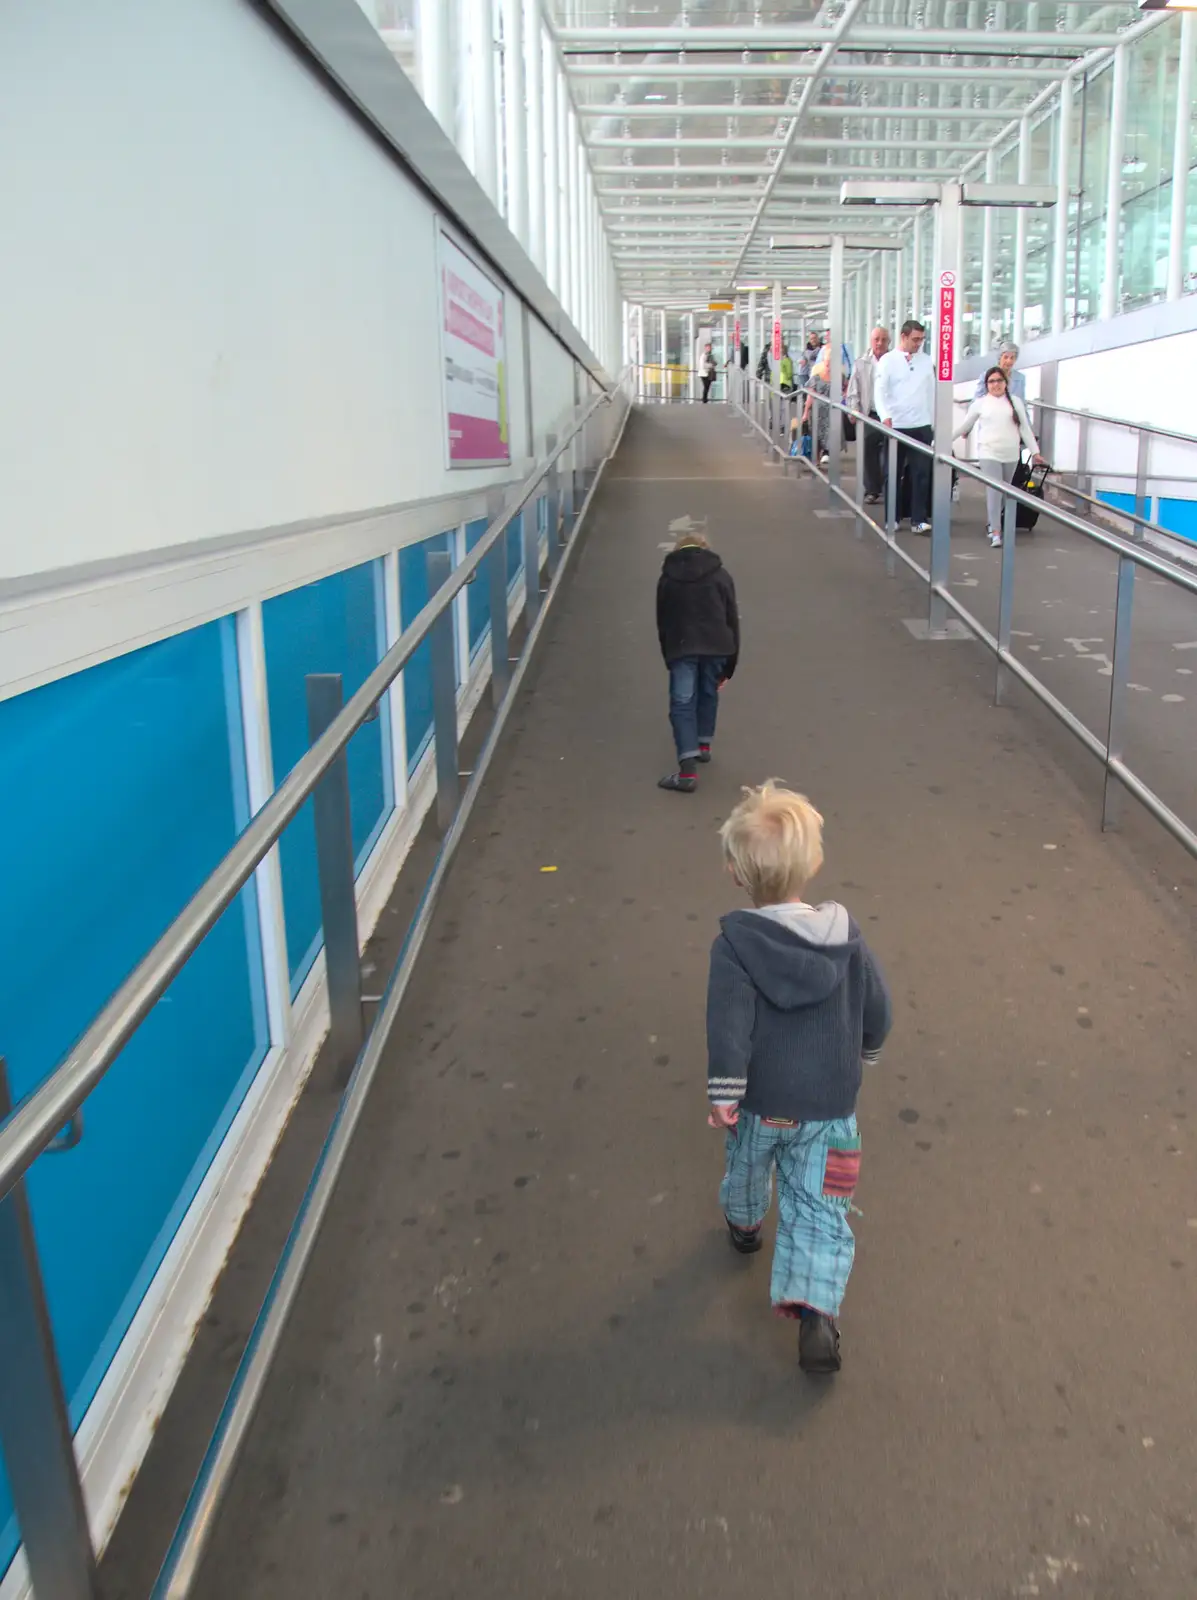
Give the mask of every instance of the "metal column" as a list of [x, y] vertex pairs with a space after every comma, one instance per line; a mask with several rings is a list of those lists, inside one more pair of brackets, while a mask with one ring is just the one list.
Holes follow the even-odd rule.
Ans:
[[1181, 15], [1180, 50], [1172, 176], [1171, 215], [1167, 277], [1167, 299], [1176, 300], [1183, 295], [1186, 264], [1185, 244], [1189, 169], [1191, 160], [1191, 120], [1193, 93], [1194, 42], [1197, 37], [1197, 23], [1192, 12], [1186, 11]]
[[[1057, 199], [1053, 236], [1053, 259], [1051, 289], [1051, 328], [1053, 333], [1063, 332], [1066, 324], [1068, 244], [1071, 201], [1070, 176], [1071, 134], [1074, 94], [1074, 79], [1066, 75], [1061, 85], [1057, 125], [1056, 169]], [[1185, 160], [1187, 169], [1188, 153], [1188, 132], [1186, 124]]]
[[[954, 293], [953, 323], [958, 336], [958, 312], [961, 253], [961, 210], [962, 192], [960, 182], [947, 182], [942, 186], [936, 221], [937, 250], [933, 281], [936, 309], [934, 324], [936, 337], [932, 357], [939, 373], [945, 286]], [[946, 604], [935, 588], [948, 584], [950, 572], [951, 506], [951, 466], [936, 460], [933, 470], [932, 528], [930, 571], [929, 631], [933, 634], [943, 634], [947, 619]], [[955, 335], [948, 346], [951, 358], [944, 369], [945, 376], [937, 378], [934, 420], [934, 440], [937, 451], [950, 452], [953, 428]]]
[[[437, 783], [437, 825], [442, 834], [448, 831], [455, 815], [460, 794], [455, 659], [452, 607], [446, 607], [430, 629], [436, 779]], [[451, 574], [451, 557], [447, 551], [431, 551], [427, 556], [429, 595], [435, 594]], [[505, 540], [500, 540], [495, 548], [505, 554]], [[506, 604], [506, 585], [504, 585], [504, 609]]]
[[750, 358], [748, 372], [750, 377], [755, 371], [755, 366], [758, 359], [757, 340], [757, 296], [756, 291], [750, 291], [748, 306], [748, 338]]
[[1102, 828], [1108, 830], [1117, 827], [1121, 808], [1122, 792], [1120, 783], [1110, 770], [1109, 762], [1122, 760], [1124, 753], [1126, 710], [1130, 663], [1135, 571], [1135, 562], [1129, 556], [1119, 556], [1107, 741], [1107, 759], [1104, 782]]
[[[666, 375], [667, 359], [667, 340], [666, 313], [663, 309], [658, 312], [659, 322], [659, 399], [663, 401], [667, 398], [667, 379]], [[671, 377], [669, 381], [671, 393]]]
[[1104, 268], [1100, 299], [1100, 317], [1104, 322], [1117, 314], [1120, 300], [1122, 172], [1125, 137], [1128, 78], [1128, 61], [1127, 46], [1121, 45], [1114, 50], [1113, 84], [1107, 159], [1107, 201], [1106, 206]]
[[687, 380], [689, 399], [692, 403], [697, 398], [696, 391], [696, 329], [695, 316], [692, 312], [687, 314], [687, 327], [688, 349], [689, 353], [685, 363], [689, 370]]
[[[360, 957], [355, 888], [355, 870], [347, 757], [346, 748], [339, 751], [312, 794], [329, 1014], [328, 1046], [337, 1066], [338, 1082], [345, 1083], [365, 1039], [362, 1012]], [[344, 702], [341, 674], [310, 674], [306, 679], [309, 742], [314, 745], [342, 710]]]
[[[32, 1584], [39, 1600], [93, 1600], [97, 1592], [95, 1566], [67, 1411], [37, 1255], [25, 1184], [22, 1179], [0, 1203], [0, 1444]], [[0, 1057], [0, 1123], [12, 1109], [5, 1063]]]
[[[836, 234], [831, 238], [828, 312], [830, 337], [829, 383], [831, 401], [838, 402], [843, 400], [843, 375], [842, 356], [843, 334], [844, 258], [844, 236]], [[832, 490], [838, 488], [841, 482], [842, 414], [829, 405], [828, 410], [828, 480]], [[831, 496], [832, 506], [838, 502], [834, 492]]]

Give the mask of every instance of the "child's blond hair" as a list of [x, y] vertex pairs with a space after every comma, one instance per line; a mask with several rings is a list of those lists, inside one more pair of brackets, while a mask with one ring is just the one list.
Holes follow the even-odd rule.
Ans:
[[724, 853], [737, 881], [758, 905], [780, 904], [798, 898], [823, 865], [822, 817], [808, 799], [774, 778], [757, 787], [748, 788], [720, 830]]

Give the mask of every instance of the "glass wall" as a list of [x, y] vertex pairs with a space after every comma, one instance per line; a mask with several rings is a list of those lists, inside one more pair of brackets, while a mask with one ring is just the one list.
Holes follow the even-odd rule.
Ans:
[[619, 361], [614, 265], [555, 39], [544, 23], [540, 8], [518, 0], [357, 0], [359, 4], [495, 206], [592, 348], [612, 367]]
[[[1179, 106], [1182, 45], [1197, 34], [1197, 28], [1174, 15], [1127, 46], [1127, 103], [1119, 149], [1110, 150], [1115, 73], [1113, 56], [1071, 82], [1072, 103], [1066, 156], [1069, 197], [1062, 292], [1064, 328], [1095, 320], [1101, 315], [1109, 215], [1111, 158], [1116, 164], [1120, 182], [1118, 276], [1114, 297], [1116, 312], [1129, 311], [1167, 297], [1170, 249], [1179, 250], [1184, 295], [1197, 291], [1197, 131], [1192, 123], [1192, 105]], [[963, 299], [961, 353], [974, 355], [1007, 339], [1032, 340], [1051, 332], [1059, 288], [1054, 281], [1058, 216], [1055, 206], [1025, 213], [1025, 299], [1021, 329], [1015, 329], [1015, 270], [1020, 238], [1018, 215], [1012, 208], [992, 212], [992, 266], [985, 295], [985, 212], [966, 208], [963, 223]], [[1030, 120], [1027, 182], [1057, 186], [1061, 153], [1060, 94]], [[1173, 242], [1171, 230], [1174, 149], [1178, 114], [1190, 125], [1184, 236]], [[1019, 176], [1019, 139], [1008, 139], [994, 150], [994, 182], [1015, 183]], [[979, 181], [983, 171], [977, 162], [965, 176]], [[924, 276], [930, 268], [930, 243], [924, 246]], [[989, 308], [989, 326], [983, 326], [985, 305]], [[924, 229], [929, 238], [933, 225], [928, 218]]]

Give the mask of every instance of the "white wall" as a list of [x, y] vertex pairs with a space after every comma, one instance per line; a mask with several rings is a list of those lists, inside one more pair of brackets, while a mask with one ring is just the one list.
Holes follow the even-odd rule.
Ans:
[[[481, 487], [512, 473], [446, 470], [441, 421], [432, 203], [245, 0], [109, 0], [100, 10], [84, 0], [54, 0], [50, 5], [7, 8], [0, 26], [0, 302], [6, 310], [0, 357], [0, 581], [66, 566]], [[538, 434], [573, 395], [572, 358], [534, 318], [532, 377]], [[507, 325], [514, 443], [523, 442], [524, 379], [518, 302], [509, 291]]]

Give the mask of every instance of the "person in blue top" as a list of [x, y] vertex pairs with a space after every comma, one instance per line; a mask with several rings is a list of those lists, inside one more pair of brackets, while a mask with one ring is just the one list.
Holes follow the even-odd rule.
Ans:
[[[1024, 403], [1026, 399], [1025, 374], [1015, 370], [1020, 348], [1012, 342], [1005, 342], [998, 348], [996, 364], [1006, 378], [1008, 393]], [[978, 379], [974, 399], [986, 398], [988, 373]]]

